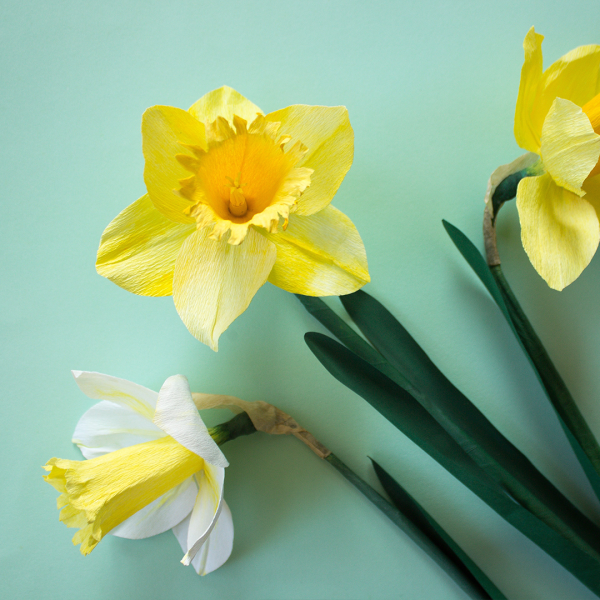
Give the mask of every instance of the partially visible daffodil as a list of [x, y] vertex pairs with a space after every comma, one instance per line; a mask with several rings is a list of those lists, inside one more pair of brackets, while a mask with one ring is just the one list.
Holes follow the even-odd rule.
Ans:
[[353, 133], [345, 107], [293, 105], [266, 115], [255, 105], [228, 86], [206, 94], [187, 111], [167, 106], [154, 106], [143, 113], [142, 132], [147, 193], [119, 214], [103, 233], [97, 257], [97, 271], [132, 293], [149, 296], [173, 295], [176, 308], [190, 333], [217, 351], [219, 336], [248, 306], [255, 293], [267, 280], [289, 292], [315, 296], [336, 295], [351, 293], [369, 281], [365, 251], [360, 236], [349, 218], [329, 204], [353, 161]]
[[551, 288], [560, 290], [576, 279], [588, 264], [596, 251], [600, 238], [600, 229], [597, 211], [600, 205], [600, 45], [582, 46], [571, 51], [543, 71], [541, 46], [543, 37], [531, 28], [524, 40], [525, 59], [522, 71], [515, 116], [514, 133], [519, 146], [539, 156], [540, 161], [530, 169], [531, 176], [522, 179], [517, 190], [517, 203], [521, 224], [523, 245], [534, 267]]
[[61, 520], [69, 527], [79, 528], [73, 539], [84, 555], [89, 554], [106, 534], [133, 539], [147, 538], [172, 528], [184, 552], [183, 564], [192, 564], [199, 575], [211, 572], [223, 564], [231, 553], [233, 541], [233, 525], [229, 509], [223, 498], [224, 468], [229, 464], [206, 428], [193, 401], [187, 379], [179, 375], [168, 378], [158, 394], [137, 384], [98, 373], [73, 372], [81, 390], [91, 398], [101, 400], [84, 414], [77, 425], [73, 439], [87, 460], [77, 461], [52, 458], [44, 468], [50, 473], [44, 478], [61, 493], [58, 502]]

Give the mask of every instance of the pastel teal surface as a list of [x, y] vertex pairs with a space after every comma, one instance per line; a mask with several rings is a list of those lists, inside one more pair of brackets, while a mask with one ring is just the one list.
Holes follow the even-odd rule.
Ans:
[[[0, 28], [0, 184], [2, 192], [2, 437], [3, 480], [0, 507], [0, 592], [3, 598], [399, 599], [465, 598], [450, 579], [334, 470], [295, 439], [256, 434], [223, 447], [230, 462], [224, 491], [237, 527], [233, 556], [223, 568], [203, 578], [179, 563], [182, 553], [172, 532], [139, 542], [108, 537], [85, 559], [71, 543], [73, 532], [57, 521], [56, 492], [42, 480], [42, 465], [52, 456], [77, 459], [81, 454], [69, 441], [78, 418], [93, 403], [77, 390], [70, 369], [101, 371], [157, 389], [170, 374], [185, 373], [194, 391], [229, 394], [279, 405], [374, 485], [367, 455], [377, 459], [437, 519], [510, 599], [592, 599], [591, 593], [448, 474], [364, 402], [328, 375], [302, 341], [305, 331], [321, 329], [292, 295], [267, 284], [220, 340], [218, 355], [199, 343], [184, 328], [170, 298], [137, 298], [96, 274], [94, 264], [101, 232], [115, 215], [144, 192], [140, 126], [142, 111], [156, 103], [186, 108], [216, 86], [231, 85], [267, 112], [295, 103], [347, 106], [355, 133], [355, 161], [334, 202], [359, 228], [367, 249], [372, 281], [366, 289], [394, 312], [449, 377], [577, 505], [598, 523], [600, 511], [547, 401], [502, 316], [446, 236], [440, 219], [450, 220], [480, 245], [483, 198], [489, 173], [520, 154], [512, 136], [512, 122], [522, 60], [522, 39], [532, 24], [543, 34], [546, 65], [577, 45], [600, 43], [600, 20], [597, 0], [568, 2], [392, 1], [155, 2], [126, 0], [97, 2], [4, 0]], [[500, 216], [499, 242], [505, 273], [596, 435], [600, 435], [600, 257], [563, 293], [551, 291], [533, 270], [520, 244], [518, 217], [513, 202]]]

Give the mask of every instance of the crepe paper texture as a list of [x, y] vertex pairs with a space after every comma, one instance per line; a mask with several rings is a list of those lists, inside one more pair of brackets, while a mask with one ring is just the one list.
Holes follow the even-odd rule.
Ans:
[[193, 402], [187, 379], [180, 375], [169, 377], [158, 393], [128, 381], [93, 372], [74, 372], [77, 384], [88, 397], [101, 401], [87, 411], [77, 424], [73, 437], [87, 461], [76, 461], [52, 458], [44, 468], [50, 473], [44, 478], [61, 493], [57, 502], [62, 523], [79, 529], [73, 539], [73, 544], [81, 544], [81, 554], [88, 555], [107, 533], [131, 539], [146, 538], [172, 529], [185, 554], [181, 562], [194, 568], [201, 576], [215, 570], [229, 558], [233, 543], [233, 524], [230, 510], [223, 498], [224, 470], [228, 462], [204, 424]]
[[600, 207], [600, 45], [583, 46], [572, 50], [543, 71], [542, 48], [543, 37], [531, 28], [524, 40], [525, 59], [522, 69], [514, 123], [515, 138], [520, 147], [538, 156], [540, 162], [519, 182], [516, 196], [521, 228], [522, 243], [533, 266], [552, 289], [561, 290], [576, 279], [594, 256], [600, 240], [600, 227], [597, 211]]
[[367, 342], [318, 298], [300, 298], [306, 308], [330, 330], [344, 345], [322, 334], [307, 332], [305, 339], [312, 352], [332, 375], [366, 400], [394, 425], [511, 524], [544, 550], [596, 594], [600, 596], [600, 529], [582, 513], [507, 439], [484, 416], [439, 370], [417, 343], [388, 310], [362, 290], [341, 299], [350, 316], [371, 344]]
[[257, 106], [229, 87], [222, 87], [203, 96], [188, 111], [168, 106], [156, 106], [146, 110], [141, 121], [147, 193], [119, 214], [103, 232], [97, 257], [96, 271], [132, 293], [148, 296], [173, 295], [175, 306], [186, 327], [195, 337], [217, 351], [219, 336], [247, 307], [258, 289], [267, 281], [290, 292], [318, 296], [346, 294], [361, 288], [369, 279], [365, 249], [357, 230], [347, 216], [329, 204], [353, 161], [353, 134], [346, 107], [294, 105], [265, 115]]

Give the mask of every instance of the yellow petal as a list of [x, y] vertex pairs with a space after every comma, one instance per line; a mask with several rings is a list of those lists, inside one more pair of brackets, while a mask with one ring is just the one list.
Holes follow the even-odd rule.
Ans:
[[183, 245], [176, 262], [173, 289], [175, 305], [180, 316], [189, 331], [198, 339], [216, 351], [218, 347], [218, 338], [237, 317], [247, 308], [252, 298], [260, 287], [265, 283], [277, 256], [275, 246], [265, 238], [252, 229], [249, 230], [243, 243], [239, 245], [232, 245], [223, 239], [218, 241], [209, 238], [210, 232], [207, 228], [190, 235]]
[[527, 177], [520, 182], [517, 192], [517, 204], [521, 225], [521, 233], [523, 245], [534, 267], [551, 288], [561, 290], [575, 280], [589, 263], [597, 248], [600, 237], [600, 228], [598, 218], [592, 205], [583, 198], [556, 185], [549, 173], [539, 177]]
[[600, 45], [589, 45], [576, 48], [552, 64], [543, 74], [539, 86], [538, 96], [533, 108], [534, 127], [541, 127], [546, 116], [556, 97], [568, 100], [581, 107], [600, 92], [600, 80], [599, 76], [600, 62]]
[[300, 142], [309, 149], [296, 166], [313, 169], [310, 186], [298, 200], [297, 215], [310, 215], [325, 208], [331, 201], [352, 163], [354, 144], [354, 136], [346, 108], [342, 106], [336, 107], [293, 105], [266, 115], [268, 121], [281, 122], [279, 134], [288, 135], [296, 142]]
[[176, 257], [185, 239], [196, 230], [195, 223], [189, 224], [176, 223], [166, 218], [155, 208], [148, 195], [144, 195], [120, 213], [108, 226], [103, 233], [98, 251], [96, 266], [98, 273], [130, 292], [147, 296], [164, 296], [172, 294], [172, 283]]
[[514, 122], [514, 133], [516, 141], [521, 148], [539, 154], [539, 150], [542, 121], [538, 124], [532, 117], [532, 112], [542, 74], [543, 63], [542, 50], [542, 43], [544, 36], [536, 33], [533, 27], [527, 33], [523, 44], [525, 57], [522, 69]]
[[252, 123], [258, 114], [263, 114], [260, 108], [255, 105], [235, 90], [227, 86], [223, 86], [206, 94], [190, 107], [189, 113], [203, 123], [207, 124], [214, 121], [220, 116], [226, 119], [233, 125], [233, 115], [240, 117], [249, 123]]
[[354, 292], [370, 281], [364, 245], [357, 230], [349, 218], [332, 205], [314, 215], [306, 217], [291, 215], [287, 231], [274, 234], [264, 234], [277, 246], [277, 259], [269, 277], [269, 282], [290, 292], [314, 296], [341, 295]]
[[580, 196], [586, 194], [581, 188], [583, 183], [597, 163], [600, 156], [600, 135], [595, 133], [588, 117], [583, 113], [582, 109], [568, 100], [556, 98], [549, 111], [543, 125], [540, 154], [545, 168], [557, 184]]
[[144, 177], [149, 195], [156, 208], [173, 221], [191, 224], [194, 220], [183, 212], [192, 204], [177, 193], [181, 186], [180, 180], [189, 177], [189, 173], [176, 156], [186, 154], [186, 145], [206, 148], [204, 125], [197, 120], [186, 111], [177, 108], [165, 106], [156, 106], [145, 110], [142, 119], [142, 142], [145, 161]]
[[69, 527], [81, 528], [72, 539], [74, 544], [81, 544], [81, 553], [85, 555], [90, 553], [102, 538], [114, 528], [140, 510], [205, 467], [205, 461], [167, 435], [159, 439], [120, 449], [90, 460], [76, 461], [53, 458], [43, 468], [50, 473], [43, 478], [63, 494], [59, 497], [60, 519]]

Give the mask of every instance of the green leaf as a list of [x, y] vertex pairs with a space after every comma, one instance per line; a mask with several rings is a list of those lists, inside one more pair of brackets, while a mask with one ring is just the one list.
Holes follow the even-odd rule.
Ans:
[[500, 265], [489, 267], [482, 256], [473, 244], [462, 232], [452, 225], [443, 220], [444, 226], [455, 245], [486, 287], [505, 317], [520, 344], [555, 411], [562, 427], [596, 495], [600, 499], [600, 445], [582, 415], [569, 391], [517, 300], [503, 275]]
[[401, 385], [407, 382], [387, 361], [383, 356], [359, 335], [320, 298], [295, 294], [309, 313], [319, 321], [347, 347], [370, 364], [376, 367]]
[[468, 454], [520, 503], [552, 527], [566, 535], [579, 537], [600, 554], [600, 529], [591, 523], [509, 440], [505, 438], [471, 401], [450, 382], [395, 317], [379, 302], [363, 291], [359, 291], [340, 298], [351, 317], [368, 339], [390, 364], [408, 380], [412, 388], [406, 388]]
[[[388, 501], [357, 475], [335, 455], [331, 453], [325, 459], [376, 506], [396, 525], [402, 530], [430, 556], [473, 600], [482, 600], [491, 598], [486, 591], [463, 565], [457, 563], [443, 551], [435, 541], [426, 533], [406, 514]], [[502, 595], [497, 598], [504, 598]]]
[[309, 333], [304, 337], [310, 349], [330, 373], [345, 385], [364, 398], [401, 431], [514, 526], [572, 573], [600, 597], [600, 556], [591, 546], [571, 531], [553, 514], [547, 514], [546, 521], [555, 521], [555, 528], [538, 518], [525, 507], [513, 499], [487, 472], [480, 468], [468, 454], [411, 395], [377, 369], [332, 339], [320, 334]]
[[411, 521], [427, 538], [456, 568], [479, 592], [482, 597], [489, 598], [493, 600], [506, 600], [506, 598], [494, 584], [426, 510], [395, 480], [375, 461], [371, 459], [376, 474], [382, 486], [390, 498], [395, 507]]

